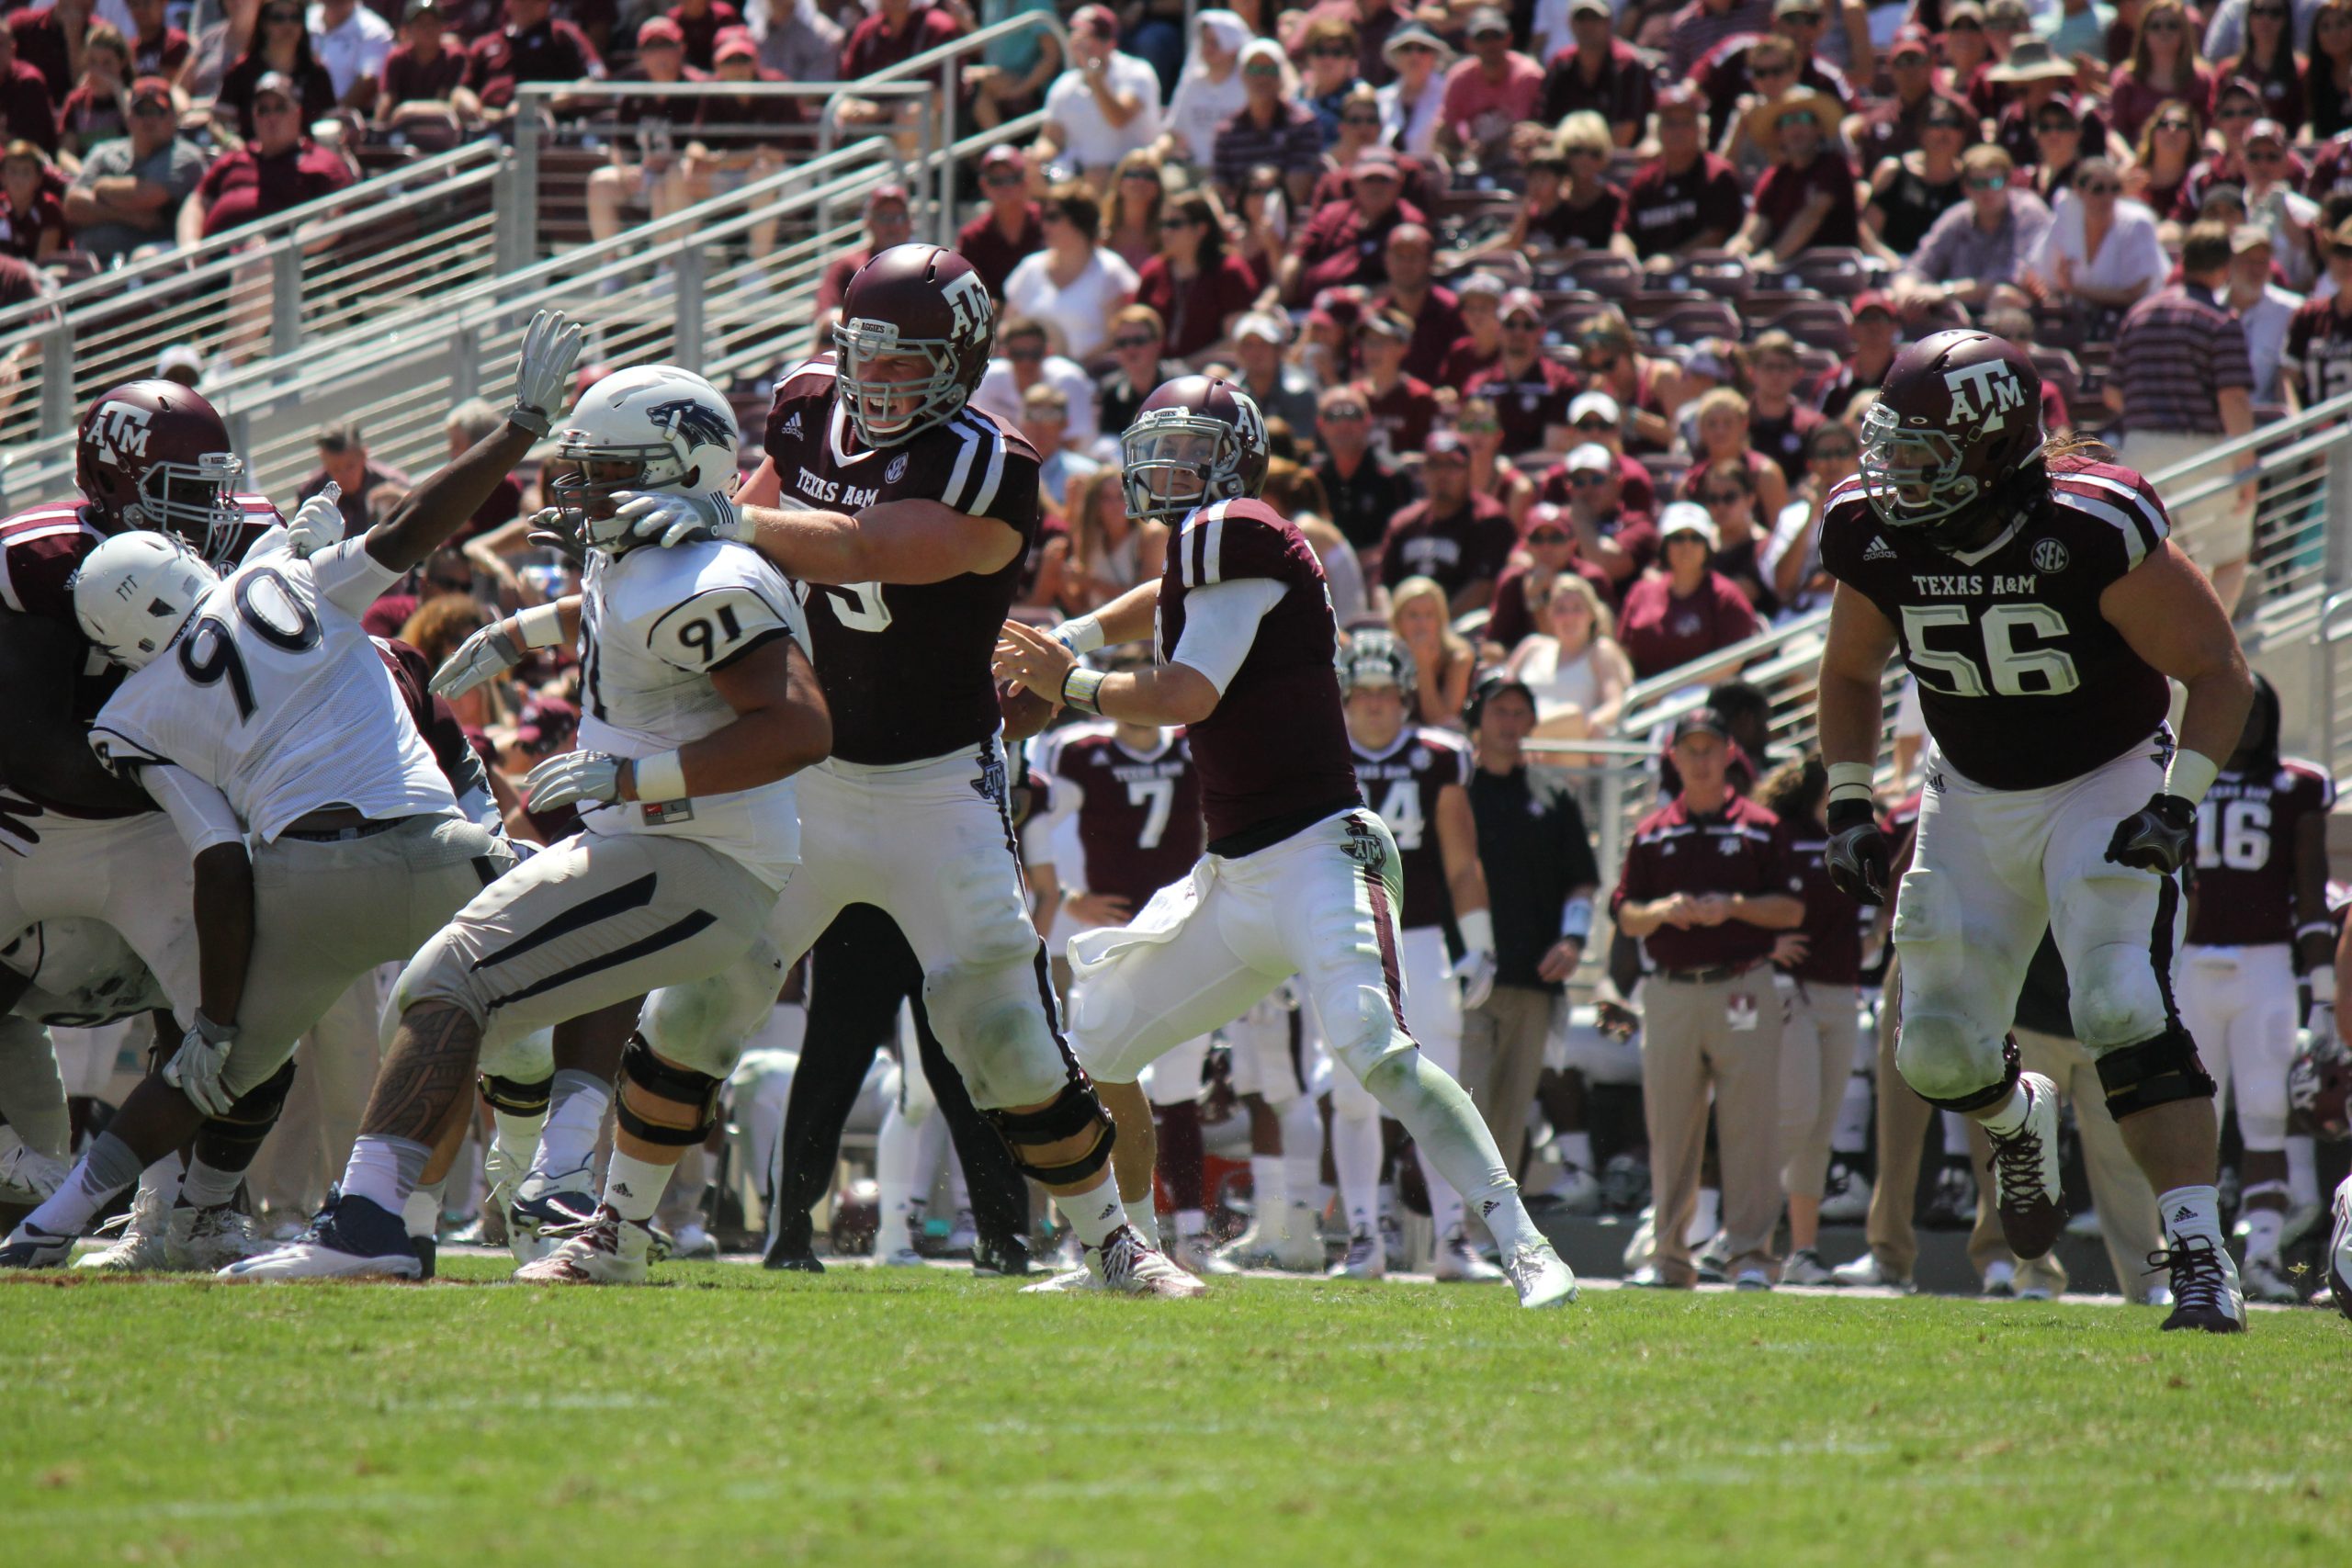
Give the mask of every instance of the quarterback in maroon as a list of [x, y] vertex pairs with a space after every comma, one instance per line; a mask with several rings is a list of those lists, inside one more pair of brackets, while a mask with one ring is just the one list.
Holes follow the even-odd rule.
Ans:
[[[1217, 377], [1183, 376], [1148, 398], [1122, 439], [1128, 515], [1172, 526], [1164, 573], [1049, 636], [1008, 620], [997, 650], [997, 674], [1048, 700], [1129, 723], [1185, 725], [1203, 782], [1207, 852], [1185, 880], [1162, 891], [1125, 927], [1073, 939], [1072, 1038], [1122, 1128], [1116, 1161], [1122, 1192], [1140, 1198], [1150, 1190], [1149, 1110], [1136, 1084], [1144, 1067], [1175, 1045], [1233, 1019], [1295, 973], [1319, 1019], [1329, 1051], [1413, 1135], [1425, 1159], [1486, 1220], [1524, 1306], [1552, 1306], [1574, 1299], [1576, 1280], [1530, 1220], [1495, 1143], [1461, 1086], [1427, 1060], [1405, 1026], [1398, 945], [1399, 857], [1387, 827], [1362, 803], [1334, 669], [1336, 626], [1317, 556], [1295, 525], [1259, 499], [1270, 458], [1263, 418], [1249, 396]], [[1079, 663], [1087, 651], [1152, 637], [1157, 661], [1148, 670], [1104, 674]]]
[[[2046, 925], [2066, 963], [2075, 1034], [2097, 1061], [2109, 1108], [2160, 1200], [2174, 1309], [2165, 1327], [2234, 1333], [2246, 1325], [2237, 1272], [2223, 1243], [2216, 1190], [2216, 1089], [2175, 999], [2170, 977], [2182, 931], [2181, 868], [2195, 848], [2198, 807], [2237, 744], [2252, 694], [2245, 661], [2212, 586], [2172, 541], [2165, 510], [2143, 478], [2109, 462], [2096, 443], [2050, 444], [2042, 431], [2039, 372], [2013, 344], [1981, 333], [1948, 330], [1921, 339], [1899, 355], [1863, 424], [1861, 474], [1830, 492], [1822, 522], [1822, 560], [1838, 581], [1819, 677], [1819, 735], [1830, 778], [1828, 872], [1840, 887], [1871, 904], [1895, 897], [1893, 929], [1904, 978], [1897, 1068], [1924, 1099], [1980, 1121], [1991, 1139], [2001, 1224], [2018, 1257], [2042, 1257], [2063, 1230], [2054, 1085], [2020, 1070], [2009, 1029], [2027, 965]], [[1931, 745], [1912, 865], [1891, 890], [1887, 843], [1871, 796], [1886, 660], [1899, 651], [1918, 685]], [[2169, 677], [2188, 691], [2177, 737], [2166, 721]]]

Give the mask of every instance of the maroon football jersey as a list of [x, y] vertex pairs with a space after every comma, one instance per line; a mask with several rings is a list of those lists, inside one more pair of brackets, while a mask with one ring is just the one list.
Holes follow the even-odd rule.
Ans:
[[2080, 776], [2147, 739], [2165, 718], [2170, 696], [2165, 680], [2132, 650], [2099, 611], [2100, 593], [2161, 546], [2170, 528], [2163, 504], [2141, 475], [2119, 466], [2069, 459], [2052, 466], [2048, 493], [1989, 546], [1962, 557], [1938, 549], [1909, 529], [1885, 526], [1870, 505], [1860, 479], [1849, 479], [1830, 492], [1822, 530], [1823, 564], [1835, 577], [1868, 598], [1897, 630], [1904, 660], [1918, 682], [1927, 728], [1951, 767], [1980, 785], [1999, 789], [2038, 789]]
[[1019, 535], [1023, 546], [994, 573], [964, 573], [933, 584], [794, 585], [805, 603], [814, 645], [812, 660], [833, 716], [833, 756], [861, 765], [898, 765], [976, 748], [998, 731], [1001, 718], [990, 669], [995, 642], [1018, 590], [1026, 555], [1039, 527], [1039, 457], [1025, 440], [987, 413], [971, 408], [896, 446], [874, 450], [860, 444], [835, 393], [835, 363], [830, 355], [807, 362], [779, 380], [765, 428], [764, 448], [775, 464], [785, 503], [852, 513], [882, 501], [936, 500], [963, 513], [1002, 520]]
[[[73, 579], [88, 553], [108, 536], [83, 502], [70, 502], [35, 507], [0, 521], [0, 608], [62, 624], [85, 643], [74, 605]], [[93, 720], [124, 673], [90, 647], [75, 680], [73, 712], [84, 724]], [[234, 497], [248, 520], [230, 557], [238, 560], [267, 531], [283, 524], [275, 504], [256, 494]], [[138, 814], [130, 808], [90, 809], [37, 797], [29, 791], [18, 791], [53, 812], [76, 818], [108, 818]]]
[[2306, 301], [2296, 310], [2290, 321], [2281, 355], [2281, 367], [2291, 377], [2307, 407], [2352, 389], [2352, 315], [2346, 315], [2341, 297]]
[[1057, 746], [1047, 767], [1056, 809], [1073, 812], [1084, 858], [1082, 874], [1069, 880], [1090, 892], [1124, 897], [1137, 910], [1160, 888], [1185, 878], [1198, 860], [1204, 845], [1200, 776], [1182, 730], [1168, 736], [1155, 750], [1134, 752], [1117, 739], [1112, 723], [1076, 724], [1056, 734]]
[[1447, 924], [1453, 913], [1438, 837], [1438, 800], [1445, 785], [1467, 785], [1474, 764], [1471, 750], [1461, 738], [1438, 728], [1408, 725], [1390, 746], [1377, 754], [1351, 746], [1356, 775], [1369, 807], [1385, 820], [1398, 849], [1404, 887], [1399, 929], [1411, 930]]
[[2290, 943], [2297, 923], [2294, 844], [2304, 816], [2326, 817], [2335, 801], [2333, 778], [2315, 764], [2288, 758], [2273, 772], [2248, 773], [2224, 769], [2198, 807], [2196, 901], [2187, 941], [2197, 945], [2242, 946]]
[[1275, 841], [1329, 815], [1361, 804], [1334, 668], [1337, 631], [1327, 584], [1314, 550], [1293, 523], [1261, 500], [1233, 500], [1195, 510], [1170, 541], [1156, 610], [1157, 658], [1169, 663], [1182, 638], [1187, 593], [1227, 581], [1263, 577], [1289, 589], [1259, 623], [1250, 650], [1210, 717], [1188, 728], [1188, 740], [1201, 775], [1206, 833], [1212, 853], [1242, 853]]

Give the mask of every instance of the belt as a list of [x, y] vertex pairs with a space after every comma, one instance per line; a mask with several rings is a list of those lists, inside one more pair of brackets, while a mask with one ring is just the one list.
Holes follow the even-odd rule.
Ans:
[[1657, 977], [1671, 982], [1684, 984], [1710, 984], [1735, 978], [1758, 967], [1762, 961], [1758, 960], [1737, 964], [1721, 965], [1698, 969], [1657, 971]]
[[[412, 820], [413, 816], [380, 819], [362, 819], [345, 826], [333, 827], [290, 827], [281, 831], [279, 838], [316, 843], [341, 842], [368, 838], [397, 828]], [[300, 819], [304, 822], [313, 822], [340, 814], [321, 812]]]

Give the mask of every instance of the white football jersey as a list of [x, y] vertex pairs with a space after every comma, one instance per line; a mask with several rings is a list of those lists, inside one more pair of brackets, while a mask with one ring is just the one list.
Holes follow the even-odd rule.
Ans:
[[[806, 650], [809, 637], [803, 612], [781, 574], [754, 550], [738, 544], [702, 543], [673, 548], [639, 548], [616, 557], [592, 553], [583, 582], [581, 615], [582, 710], [579, 746], [632, 759], [658, 754], [702, 739], [732, 722], [736, 714], [714, 686], [710, 674], [779, 635], [793, 637]], [[582, 822], [591, 833], [650, 832], [704, 841], [779, 889], [799, 862], [797, 807], [791, 779], [746, 791], [695, 797], [684, 802], [582, 803]]]
[[89, 738], [100, 759], [116, 771], [158, 762], [176, 764], [222, 792], [248, 831], [266, 843], [303, 816], [331, 807], [349, 807], [376, 820], [454, 809], [455, 799], [359, 617], [400, 575], [368, 556], [363, 538], [353, 537], [302, 561], [282, 548], [257, 552], [205, 594], [187, 626], [164, 653], [125, 679], [99, 713]]

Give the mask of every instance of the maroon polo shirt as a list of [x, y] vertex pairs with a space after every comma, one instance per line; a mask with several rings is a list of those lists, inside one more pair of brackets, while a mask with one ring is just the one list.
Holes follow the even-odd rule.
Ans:
[[413, 101], [427, 102], [446, 99], [463, 84], [468, 65], [468, 55], [445, 36], [433, 61], [423, 61], [406, 42], [395, 45], [387, 57], [380, 74], [381, 96], [387, 107]]
[[[34, 67], [43, 77], [52, 104], [62, 104], [74, 85], [69, 43], [63, 27], [51, 8], [36, 9], [27, 8], [11, 11], [5, 23], [14, 36], [17, 61]], [[95, 15], [85, 24], [85, 28], [96, 20]]]
[[[1676, 894], [1754, 897], [1803, 892], [1781, 824], [1773, 813], [1741, 795], [1731, 795], [1718, 811], [1702, 816], [1691, 811], [1680, 796], [1642, 820], [1626, 850], [1619, 884], [1611, 898], [1612, 915], [1629, 902], [1649, 902]], [[1646, 954], [1661, 971], [1679, 972], [1759, 963], [1770, 956], [1777, 932], [1744, 921], [1729, 919], [1718, 926], [1681, 929], [1665, 924], [1642, 941]]]
[[47, 83], [40, 72], [19, 58], [0, 79], [0, 116], [5, 116], [5, 132], [9, 140], [27, 140], [53, 153], [59, 144], [56, 107], [50, 96]]
[[466, 83], [488, 107], [503, 107], [512, 103], [518, 84], [536, 82], [574, 82], [594, 77], [602, 71], [599, 58], [588, 37], [571, 22], [551, 18], [525, 30], [504, 29], [478, 38], [469, 48]]
[[274, 215], [349, 186], [354, 176], [340, 154], [304, 140], [294, 149], [277, 155], [260, 155], [248, 146], [224, 154], [207, 170], [198, 188], [204, 216], [202, 237], [208, 239], [238, 225]]
[[845, 82], [854, 82], [875, 72], [954, 40], [963, 30], [946, 12], [926, 4], [910, 11], [903, 25], [894, 31], [878, 9], [860, 21], [843, 43], [840, 76]]
[[[1451, 349], [1465, 333], [1457, 297], [1451, 289], [1433, 285], [1427, 290], [1419, 310], [1405, 312], [1413, 317], [1415, 328], [1403, 366], [1407, 375], [1435, 384], [1442, 384]], [[1389, 291], [1381, 293], [1373, 302], [1374, 310], [1404, 309]]]
[[1502, 433], [1502, 453], [1513, 457], [1542, 449], [1547, 426], [1568, 423], [1566, 409], [1582, 387], [1577, 371], [1539, 352], [1530, 367], [1515, 376], [1502, 360], [1470, 378], [1463, 389], [1464, 396], [1484, 396], [1493, 400]]
[[1401, 223], [1430, 226], [1421, 209], [1400, 198], [1377, 219], [1366, 220], [1353, 199], [1330, 203], [1315, 212], [1299, 237], [1295, 249], [1303, 266], [1296, 298], [1306, 301], [1325, 288], [1357, 284], [1375, 286], [1386, 283], [1385, 248], [1389, 233]]
[[1859, 242], [1859, 212], [1855, 175], [1842, 154], [1826, 147], [1804, 169], [1775, 163], [1760, 178], [1755, 191], [1753, 211], [1768, 220], [1767, 242], [1771, 243], [1816, 194], [1826, 194], [1832, 203], [1803, 248], [1855, 246]]
[[1385, 393], [1374, 394], [1365, 386], [1367, 407], [1374, 426], [1386, 441], [1386, 448], [1392, 459], [1402, 459], [1407, 454], [1420, 451], [1434, 428], [1440, 407], [1430, 385], [1409, 375], [1404, 375]]
[[1669, 578], [1662, 571], [1639, 579], [1627, 589], [1619, 615], [1619, 643], [1624, 648], [1639, 680], [1666, 672], [1755, 636], [1763, 626], [1747, 601], [1726, 577], [1711, 570], [1688, 600], [1672, 595]]
[[1022, 259], [1045, 248], [1039, 204], [1025, 203], [1022, 225], [1017, 234], [1008, 239], [998, 223], [992, 208], [959, 229], [956, 249], [980, 276], [993, 299], [1001, 299], [1006, 278]]

